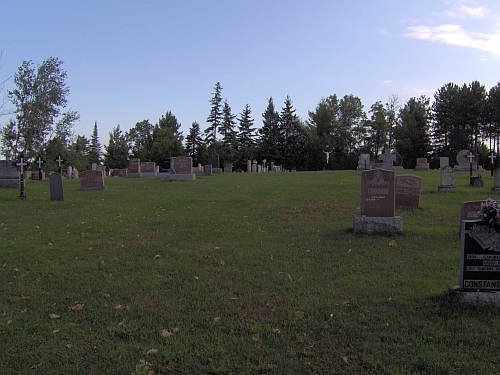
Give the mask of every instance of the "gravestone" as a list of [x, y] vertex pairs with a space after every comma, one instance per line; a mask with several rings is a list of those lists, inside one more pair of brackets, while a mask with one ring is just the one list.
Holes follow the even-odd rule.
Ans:
[[390, 170], [394, 170], [394, 166], [393, 165], [394, 161], [396, 161], [396, 155], [390, 153], [390, 151], [386, 149], [383, 154], [379, 156], [379, 160], [382, 160], [383, 162], [382, 169]]
[[17, 168], [11, 160], [7, 161], [2, 159], [0, 162], [0, 187], [9, 188], [20, 188], [20, 174]]
[[479, 175], [475, 177], [470, 177], [470, 186], [475, 187], [484, 187], [484, 181], [481, 176], [482, 175]]
[[55, 172], [50, 174], [49, 178], [50, 194], [51, 200], [64, 200], [64, 195], [63, 184], [62, 175], [57, 172]]
[[395, 172], [383, 169], [375, 169], [361, 172], [361, 216], [354, 217], [354, 232], [375, 233], [395, 233], [402, 232], [402, 217], [395, 217]]
[[357, 170], [366, 170], [371, 169], [370, 156], [370, 154], [360, 154], [359, 157], [358, 163]]
[[171, 157], [170, 172], [172, 174], [192, 174], [192, 157], [179, 156], [179, 157]]
[[460, 285], [461, 290], [468, 291], [496, 291], [500, 290], [500, 236], [494, 228], [490, 228], [487, 221], [479, 220], [471, 220], [469, 221], [462, 221], [461, 234], [462, 235], [461, 248]]
[[82, 171], [80, 175], [80, 188], [83, 190], [106, 190], [107, 188], [104, 183], [104, 172], [100, 170], [88, 170], [86, 171]]
[[206, 176], [212, 176], [212, 165], [210, 164], [208, 164], [204, 166], [204, 172]]
[[141, 167], [141, 175], [142, 177], [155, 176], [156, 174], [156, 163], [154, 162], [141, 162], [140, 169]]
[[441, 167], [440, 174], [441, 180], [437, 190], [440, 192], [455, 192], [456, 188], [454, 184], [454, 169], [449, 166], [449, 165], [442, 168]]
[[79, 177], [79, 171], [75, 168], [73, 168], [73, 178], [78, 179]]
[[440, 157], [440, 169], [445, 168], [443, 167], [449, 166], [449, 157]]
[[116, 169], [115, 172], [116, 176], [119, 177], [127, 177], [127, 169]]
[[416, 163], [415, 171], [416, 170], [429, 170], [429, 166], [428, 163], [427, 158], [417, 158]]
[[[469, 171], [471, 163], [467, 156], [471, 152], [468, 150], [461, 150], [457, 155], [456, 157], [457, 165], [453, 168], [457, 171]], [[473, 161], [472, 164], [472, 169], [475, 170], [477, 169], [477, 162]]]
[[212, 165], [213, 169], [217, 169], [220, 168], [219, 163], [219, 156], [217, 153], [213, 152], [211, 152], [209, 156], [209, 158], [208, 163]]
[[496, 168], [493, 173], [493, 186], [491, 190], [491, 191], [496, 193], [500, 193], [500, 167], [498, 168]]
[[165, 176], [168, 181], [178, 180], [182, 181], [195, 180], [196, 176], [193, 172], [193, 161], [192, 157], [181, 156], [177, 157], [170, 157], [170, 172]]
[[140, 159], [136, 158], [131, 158], [129, 161], [129, 166], [128, 170], [127, 177], [136, 178], [141, 176], [141, 170]]
[[395, 190], [396, 198], [395, 196], [396, 206], [402, 207], [418, 208], [420, 203], [421, 189], [421, 184], [422, 178], [419, 176], [408, 174], [396, 175], [396, 185]]
[[251, 160], [247, 160], [247, 172], [251, 172], [252, 166]]
[[73, 168], [71, 166], [67, 166], [66, 174], [66, 178], [69, 179], [71, 179], [73, 175]]
[[462, 202], [461, 207], [461, 212], [460, 219], [461, 221], [466, 220], [477, 220], [478, 216], [478, 212], [481, 210], [483, 201], [477, 200], [478, 201], [474, 201]]
[[233, 167], [232, 163], [227, 163], [224, 168], [224, 173], [232, 173], [232, 169]]

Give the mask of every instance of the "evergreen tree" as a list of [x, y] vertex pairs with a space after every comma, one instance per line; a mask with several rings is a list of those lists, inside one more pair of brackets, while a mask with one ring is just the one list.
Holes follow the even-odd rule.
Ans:
[[69, 145], [68, 150], [68, 163], [72, 166], [74, 166], [77, 170], [82, 171], [87, 169], [89, 164], [90, 141], [84, 136], [77, 135], [75, 141]]
[[186, 136], [185, 149], [185, 153], [189, 156], [193, 158], [194, 165], [202, 162], [202, 157], [204, 149], [204, 143], [201, 134], [199, 125], [195, 120], [192, 124], [189, 130], [189, 134]]
[[247, 103], [242, 111], [238, 120], [239, 123], [238, 128], [238, 133], [236, 137], [238, 145], [240, 167], [244, 168], [247, 160], [251, 160], [256, 157], [255, 127], [253, 129], [254, 120], [251, 116], [251, 110], [249, 104]]
[[160, 118], [153, 130], [152, 137], [151, 160], [155, 162], [158, 166], [166, 167], [169, 157], [184, 155], [184, 151], [182, 143], [183, 141], [183, 136], [180, 130], [181, 125], [170, 111], [167, 111], [165, 115]]
[[234, 161], [236, 150], [236, 137], [235, 126], [236, 122], [235, 120], [236, 116], [232, 114], [232, 111], [226, 100], [224, 101], [222, 122], [220, 128], [220, 133], [222, 137], [222, 153], [221, 158], [226, 161], [230, 162]]
[[500, 153], [500, 144], [499, 146], [500, 136], [500, 82], [489, 90], [486, 109], [486, 114], [488, 125], [486, 129], [486, 133], [490, 141], [490, 149], [494, 151], [496, 146], [496, 154]]
[[122, 169], [128, 167], [128, 159], [130, 148], [127, 139], [126, 135], [122, 133], [118, 124], [109, 134], [109, 139], [108, 144], [105, 148], [104, 161], [106, 166], [111, 169], [119, 168]]
[[262, 115], [263, 126], [258, 130], [259, 134], [259, 138], [258, 142], [259, 148], [260, 158], [268, 160], [270, 162], [275, 162], [276, 165], [281, 165], [283, 161], [282, 154], [281, 156], [282, 144], [284, 143], [283, 136], [280, 125], [280, 118], [279, 113], [276, 111], [272, 96], [268, 100], [268, 105], [265, 111]]
[[280, 123], [284, 138], [284, 144], [280, 151], [283, 156], [284, 162], [284, 167], [288, 169], [298, 168], [303, 165], [306, 144], [305, 143], [305, 138], [301, 122], [296, 114], [290, 97], [288, 95], [283, 106], [280, 115]]
[[416, 159], [420, 157], [427, 157], [431, 149], [431, 144], [429, 132], [430, 126], [429, 122], [431, 117], [430, 103], [430, 99], [422, 95], [420, 98], [410, 98], [400, 112], [400, 125], [395, 129], [394, 136], [394, 145], [397, 151], [403, 157], [403, 166], [406, 168], [415, 168], [416, 164]]
[[210, 100], [211, 106], [211, 111], [206, 121], [212, 125], [205, 130], [206, 142], [209, 146], [215, 146], [217, 139], [217, 131], [221, 125], [222, 116], [222, 112], [221, 108], [222, 104], [222, 99], [221, 94], [222, 88], [219, 82], [217, 82], [214, 88], [213, 98]]
[[[91, 136], [90, 142], [89, 163], [95, 163], [100, 164], [102, 160], [102, 153], [101, 146], [98, 135], [97, 122], [96, 120], [95, 122], [93, 132]], [[112, 167], [107, 166], [110, 168]]]
[[389, 124], [387, 120], [387, 116], [386, 109], [380, 101], [378, 101], [372, 105], [370, 110], [371, 116], [370, 120], [365, 121], [365, 126], [367, 131], [367, 135], [368, 149], [375, 155], [379, 155], [384, 148], [388, 147], [388, 132]]

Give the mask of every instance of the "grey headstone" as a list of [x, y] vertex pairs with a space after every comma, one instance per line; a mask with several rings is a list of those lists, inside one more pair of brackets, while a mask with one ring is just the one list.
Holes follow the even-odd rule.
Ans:
[[49, 177], [49, 181], [50, 191], [51, 200], [64, 200], [64, 193], [63, 186], [62, 177], [59, 173], [55, 172], [56, 173], [52, 173]]
[[211, 164], [213, 168], [220, 168], [219, 161], [219, 156], [217, 153], [213, 152], [209, 155], [209, 164]]
[[439, 186], [438, 187], [438, 191], [442, 192], [447, 191], [456, 191], [456, 188], [454, 184], [454, 170], [449, 165], [442, 168], [441, 169], [441, 182]]
[[446, 166], [449, 166], [449, 157], [440, 157], [440, 169], [441, 169]]
[[15, 188], [20, 188], [20, 174], [16, 166], [12, 165], [13, 161], [0, 160], [0, 187]]

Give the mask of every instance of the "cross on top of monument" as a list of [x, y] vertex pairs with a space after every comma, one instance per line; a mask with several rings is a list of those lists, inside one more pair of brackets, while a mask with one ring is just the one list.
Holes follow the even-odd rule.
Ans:
[[491, 160], [492, 165], [494, 162], [494, 160], [496, 157], [493, 152], [492, 152], [488, 158], [492, 159]]
[[396, 161], [396, 155], [390, 153], [390, 151], [386, 149], [382, 155], [378, 158], [384, 162], [384, 166], [392, 166], [392, 162], [395, 161]]
[[475, 155], [471, 152], [470, 151], [468, 155], [467, 153], [467, 158], [468, 158], [470, 163], [472, 163], [474, 161]]
[[20, 154], [19, 160], [20, 161], [16, 162], [16, 166], [20, 168], [20, 171], [21, 175], [22, 175], [24, 171], [23, 168], [25, 166], [27, 166], [27, 162], [25, 161], [24, 156], [23, 154]]

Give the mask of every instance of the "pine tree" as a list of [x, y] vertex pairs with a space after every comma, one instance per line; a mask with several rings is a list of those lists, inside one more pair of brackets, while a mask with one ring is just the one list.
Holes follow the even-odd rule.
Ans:
[[117, 168], [126, 168], [128, 163], [128, 157], [130, 148], [127, 139], [126, 135], [122, 133], [118, 124], [109, 134], [109, 139], [108, 144], [105, 148], [104, 160], [107, 167], [112, 169]]
[[275, 162], [279, 166], [282, 162], [282, 157], [280, 152], [283, 141], [283, 138], [280, 126], [280, 117], [278, 112], [276, 111], [272, 96], [268, 100], [268, 105], [265, 111], [262, 115], [263, 119], [263, 126], [258, 130], [259, 134], [259, 142], [260, 158]]
[[[97, 120], [95, 122], [92, 135], [90, 141], [89, 163], [95, 163], [100, 164], [102, 160], [102, 154], [101, 145], [99, 141], [97, 124]], [[110, 168], [112, 167], [107, 166]]]
[[249, 104], [247, 103], [242, 111], [238, 120], [239, 124], [238, 129], [238, 133], [236, 139], [238, 144], [238, 148], [240, 156], [240, 161], [242, 168], [245, 164], [246, 160], [250, 160], [256, 157], [256, 148], [255, 135], [254, 120], [251, 116], [251, 110]]
[[185, 152], [188, 156], [192, 157], [194, 164], [201, 163], [201, 158], [203, 153], [204, 147], [204, 143], [201, 135], [199, 123], [195, 121], [192, 124], [189, 130], [189, 134], [186, 136], [185, 149], [184, 147]]
[[283, 133], [284, 141], [280, 150], [284, 160], [283, 161], [285, 168], [297, 168], [302, 165], [302, 161], [304, 156], [305, 144], [304, 134], [301, 128], [301, 121], [295, 113], [291, 99], [288, 95], [287, 97], [280, 115], [280, 119], [281, 129]]
[[210, 100], [211, 106], [211, 111], [206, 121], [212, 125], [205, 130], [206, 140], [208, 145], [215, 146], [217, 139], [217, 131], [221, 125], [222, 116], [222, 112], [221, 107], [222, 99], [221, 94], [222, 88], [219, 82], [217, 82], [214, 88], [213, 98]]
[[232, 114], [232, 111], [226, 100], [224, 101], [223, 110], [222, 123], [219, 131], [222, 137], [222, 148], [223, 154], [221, 158], [229, 162], [232, 162], [236, 149], [236, 133], [234, 129], [236, 122], [235, 120], [236, 116]]

